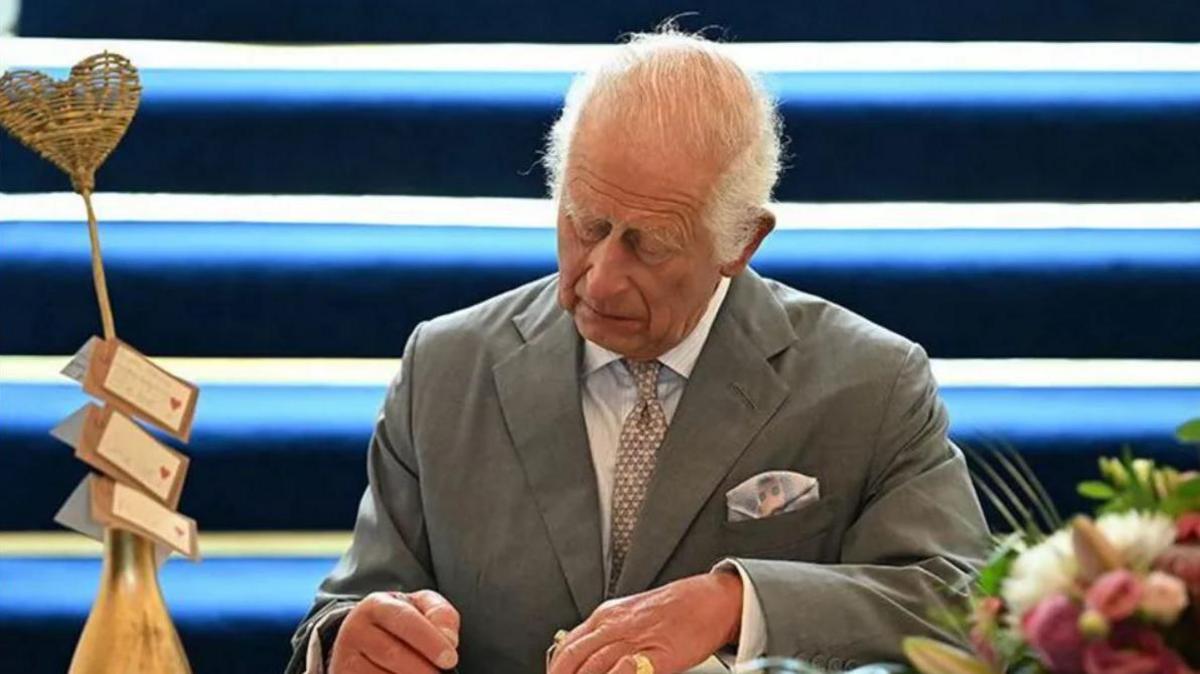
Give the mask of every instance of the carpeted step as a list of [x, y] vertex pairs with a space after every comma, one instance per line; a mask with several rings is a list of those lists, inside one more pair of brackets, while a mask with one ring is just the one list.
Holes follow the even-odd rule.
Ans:
[[[202, 392], [191, 443], [185, 449], [193, 460], [180, 508], [209, 530], [302, 529], [343, 529], [351, 526], [365, 480], [365, 450], [385, 388], [379, 385], [317, 385], [294, 382], [266, 385], [201, 383]], [[1185, 467], [1197, 467], [1197, 453], [1174, 443], [1173, 429], [1200, 411], [1200, 379], [1176, 385], [1083, 386], [1047, 385], [944, 384], [942, 391], [952, 417], [952, 434], [960, 443], [986, 451], [1009, 444], [1026, 458], [1060, 506], [1071, 511], [1086, 506], [1074, 493], [1075, 482], [1095, 476], [1095, 458], [1101, 454], [1118, 455], [1126, 443], [1139, 453]], [[85, 471], [66, 447], [50, 437], [48, 431], [86, 400], [73, 384], [0, 382], [0, 489], [9, 505], [0, 514], [0, 530], [29, 530], [53, 528], [52, 515]]]
[[1200, 41], [1200, 8], [1185, 0], [1148, 0], [1135, 4], [1111, 0], [1017, 0], [1003, 3], [932, 0], [916, 4], [871, 0], [848, 3], [785, 2], [728, 3], [717, 0], [694, 0], [686, 4], [657, 0], [628, 3], [545, 3], [528, 0], [500, 3], [472, 0], [449, 3], [394, 3], [381, 0], [361, 0], [334, 6], [318, 0], [285, 0], [279, 1], [211, 0], [179, 8], [146, 0], [110, 0], [102, 5], [84, 0], [26, 0], [20, 17], [19, 34], [65, 37], [112, 37], [271, 42], [607, 42], [628, 31], [646, 30], [686, 8], [680, 23], [691, 30], [715, 25], [737, 40], [1031, 40], [1062, 41], [1095, 40]]
[[[344, 225], [297, 222], [103, 222], [102, 238], [110, 288], [122, 335], [145, 352], [153, 355], [247, 356], [397, 357], [415, 323], [470, 305], [556, 270], [554, 232], [546, 227]], [[1186, 311], [1200, 282], [1200, 228], [1153, 229], [1154, 222], [1117, 229], [873, 229], [869, 220], [847, 229], [793, 229], [781, 208], [781, 228], [769, 237], [753, 263], [760, 273], [833, 300], [924, 344], [935, 357], [1192, 358], [1200, 338], [1200, 316]], [[5, 221], [0, 213], [0, 315], [9, 317], [0, 333], [0, 354], [68, 354], [99, 329], [84, 225], [77, 222]], [[274, 216], [301, 218], [283, 202]], [[471, 202], [463, 200], [463, 222], [472, 223]]]
[[[781, 105], [791, 158], [775, 195], [781, 200], [814, 201], [926, 200], [931, 201], [1179, 201], [1200, 199], [1200, 72], [913, 71], [771, 72], [766, 81]], [[545, 193], [540, 157], [543, 139], [560, 106], [571, 74], [545, 71], [259, 70], [145, 69], [142, 104], [125, 140], [97, 176], [102, 190], [152, 192], [399, 194], [535, 197]], [[67, 181], [56, 169], [6, 137], [0, 139], [0, 193], [64, 190]]]

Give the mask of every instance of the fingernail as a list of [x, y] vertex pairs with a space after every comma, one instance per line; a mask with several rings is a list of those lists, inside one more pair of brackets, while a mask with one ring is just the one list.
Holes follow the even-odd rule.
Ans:
[[451, 629], [447, 628], [441, 628], [441, 631], [446, 637], [453, 645], [457, 646], [459, 638], [457, 632]]
[[435, 663], [439, 668], [444, 670], [454, 667], [457, 661], [457, 658], [454, 651], [448, 650], [441, 653], [437, 658]]

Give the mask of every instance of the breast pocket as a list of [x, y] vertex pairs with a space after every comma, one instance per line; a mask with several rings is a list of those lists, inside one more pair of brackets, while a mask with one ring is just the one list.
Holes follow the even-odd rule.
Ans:
[[824, 498], [798, 510], [758, 519], [723, 523], [722, 533], [731, 554], [749, 558], [766, 558], [804, 560], [815, 557], [821, 542], [832, 526], [835, 514], [834, 499]]

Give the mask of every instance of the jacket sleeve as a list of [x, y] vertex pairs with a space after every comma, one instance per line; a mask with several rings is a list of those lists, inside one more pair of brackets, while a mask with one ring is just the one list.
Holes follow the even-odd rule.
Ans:
[[796, 657], [829, 669], [846, 669], [871, 661], [903, 661], [899, 642], [907, 635], [951, 636], [943, 633], [935, 620], [939, 607], [963, 598], [987, 548], [988, 531], [961, 452], [947, 439], [948, 418], [923, 349], [913, 344], [901, 364], [880, 420], [870, 467], [868, 487], [858, 515], [845, 534], [838, 564], [828, 565], [788, 561], [737, 559], [751, 580], [766, 616], [766, 653]]
[[321, 642], [316, 652], [327, 658], [346, 609], [374, 591], [411, 591], [437, 588], [431, 569], [427, 532], [423, 511], [419, 472], [412, 440], [411, 407], [414, 376], [418, 359], [416, 354], [421, 326], [417, 326], [407, 344], [399, 373], [392, 381], [376, 423], [368, 452], [368, 485], [360, 503], [351, 546], [319, 588], [312, 608], [292, 637], [293, 654], [286, 670], [287, 674], [300, 674], [306, 671], [306, 659], [313, 636]]

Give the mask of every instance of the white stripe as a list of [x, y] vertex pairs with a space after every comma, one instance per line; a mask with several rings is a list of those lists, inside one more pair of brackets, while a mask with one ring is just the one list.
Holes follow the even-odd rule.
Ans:
[[1039, 388], [1078, 387], [1122, 388], [1133, 387], [1176, 388], [1181, 387], [1193, 388], [1200, 387], [1200, 361], [1158, 360], [1025, 359], [932, 359], [932, 370], [940, 385], [947, 387], [1035, 387]]
[[[200, 531], [199, 546], [204, 557], [261, 557], [280, 558], [303, 557], [339, 557], [349, 546], [352, 536], [350, 531], [312, 531], [210, 532]], [[63, 531], [47, 532], [34, 531], [24, 532], [7, 532], [0, 532], [0, 558], [43, 557], [73, 557], [86, 558], [99, 556], [104, 550], [100, 542], [74, 532]]]
[[[933, 359], [932, 366], [936, 378], [943, 387], [1101, 387], [1114, 388], [1137, 387], [1200, 387], [1200, 361], [1138, 360], [999, 359]], [[389, 382], [399, 367], [399, 359], [329, 359], [179, 358], [154, 358], [156, 363], [173, 373], [197, 384], [300, 386], [383, 386]], [[0, 356], [0, 384], [18, 384], [71, 383], [58, 372], [70, 360], [70, 356]]]
[[[142, 194], [101, 192], [93, 196], [99, 219], [103, 221], [304, 223], [506, 227], [554, 227], [555, 205], [547, 199], [467, 197], [383, 196]], [[960, 229], [964, 228], [1005, 229], [1112, 228], [1200, 229], [1200, 202], [1110, 203], [943, 203], [915, 202], [829, 203], [781, 202], [772, 205], [781, 229]], [[72, 193], [40, 193], [36, 194], [0, 194], [0, 221], [79, 221], [85, 216], [80, 198]]]
[[[313, 70], [387, 70], [529, 72], [581, 71], [603, 59], [612, 45], [488, 44], [356, 45], [280, 46], [203, 42], [0, 37], [0, 70], [16, 66], [42, 68], [69, 67], [84, 57], [107, 49], [128, 56], [139, 68]], [[726, 49], [747, 68], [763, 72], [841, 71], [1044, 71], [1200, 71], [1200, 45], [1171, 43], [914, 42], [807, 42], [799, 43], [731, 43]]]

